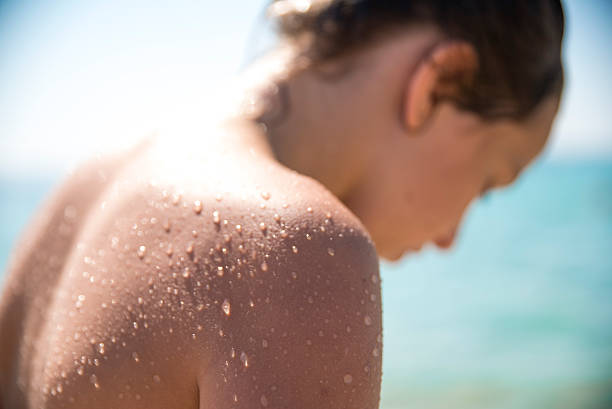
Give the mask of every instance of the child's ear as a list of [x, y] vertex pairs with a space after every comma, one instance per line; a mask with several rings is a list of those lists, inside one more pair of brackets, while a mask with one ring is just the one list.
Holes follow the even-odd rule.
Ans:
[[405, 98], [404, 115], [405, 126], [409, 130], [419, 129], [433, 113], [436, 97], [451, 96], [457, 93], [466, 82], [472, 81], [478, 69], [478, 57], [475, 49], [471, 44], [461, 41], [455, 41], [439, 44], [417, 66], [407, 85]]

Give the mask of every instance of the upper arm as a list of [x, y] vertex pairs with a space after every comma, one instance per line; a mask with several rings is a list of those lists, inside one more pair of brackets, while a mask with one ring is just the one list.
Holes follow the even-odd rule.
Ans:
[[259, 407], [290, 408], [356, 408], [371, 409], [378, 408], [381, 376], [381, 310], [377, 255], [368, 237], [358, 230], [348, 229], [329, 229], [325, 232], [311, 230], [307, 238], [304, 230], [289, 237], [275, 249], [263, 255], [241, 284], [236, 283], [232, 294], [228, 299], [231, 309], [223, 324], [224, 335], [218, 345], [216, 371], [204, 370], [201, 374], [201, 408], [255, 408]]

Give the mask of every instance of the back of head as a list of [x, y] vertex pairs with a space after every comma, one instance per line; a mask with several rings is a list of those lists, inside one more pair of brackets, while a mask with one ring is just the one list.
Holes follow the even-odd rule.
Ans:
[[560, 92], [563, 82], [563, 71], [561, 59], [561, 45], [564, 29], [564, 18], [560, 0], [310, 0], [275, 0], [270, 7], [270, 14], [277, 19], [278, 30], [284, 38], [297, 42], [311, 63], [316, 64], [346, 55], [404, 28], [421, 25], [434, 25], [449, 40], [465, 41], [473, 45], [478, 53], [479, 67], [475, 77], [463, 83], [460, 91], [449, 97], [441, 94], [439, 99], [448, 99], [461, 108], [472, 111], [486, 118], [509, 117], [518, 119], [527, 115], [548, 95]]

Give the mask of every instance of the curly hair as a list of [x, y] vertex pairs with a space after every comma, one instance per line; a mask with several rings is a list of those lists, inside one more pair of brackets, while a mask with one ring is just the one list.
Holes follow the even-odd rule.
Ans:
[[459, 107], [476, 113], [485, 118], [509, 117], [519, 119], [527, 115], [547, 96], [561, 91], [563, 84], [563, 67], [561, 57], [561, 47], [564, 30], [564, 15], [560, 0], [275, 0], [270, 4], [269, 13], [276, 22], [277, 28], [282, 37], [298, 41], [302, 48], [302, 54], [313, 64], [328, 61], [365, 46], [403, 27], [419, 24], [435, 25], [449, 40], [467, 41], [477, 50], [479, 60], [478, 69], [472, 82], [463, 84], [456, 95], [444, 96]]

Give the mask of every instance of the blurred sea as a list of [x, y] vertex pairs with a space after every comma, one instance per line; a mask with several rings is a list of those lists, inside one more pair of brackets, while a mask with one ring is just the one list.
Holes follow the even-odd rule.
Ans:
[[[535, 165], [511, 188], [495, 193], [474, 205], [466, 218], [456, 247], [449, 254], [428, 250], [394, 265], [383, 264], [384, 362], [382, 409], [448, 409], [612, 409], [612, 160], [575, 162], [540, 162]], [[3, 273], [15, 238], [58, 178], [48, 177], [17, 180], [0, 179], [0, 277]]]

